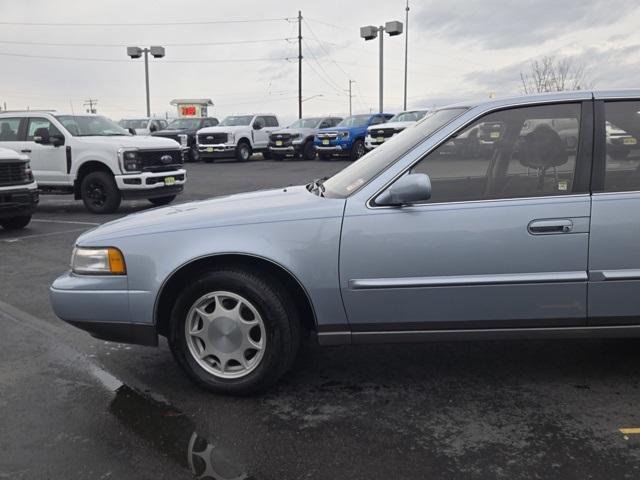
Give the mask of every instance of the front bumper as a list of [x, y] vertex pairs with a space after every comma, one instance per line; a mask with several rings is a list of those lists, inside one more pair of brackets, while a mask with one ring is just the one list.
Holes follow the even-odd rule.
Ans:
[[31, 215], [34, 211], [39, 201], [39, 195], [36, 182], [32, 182], [31, 184], [16, 186], [0, 187], [0, 218], [10, 218], [18, 216], [22, 216]]
[[297, 154], [301, 151], [303, 143], [291, 143], [290, 145], [284, 146], [277, 146], [273, 144], [269, 144], [268, 150], [274, 153], [286, 155], [293, 155]]
[[348, 155], [351, 149], [351, 144], [346, 144], [324, 145], [315, 143], [315, 147], [316, 151], [320, 154], [341, 155]]
[[115, 179], [118, 189], [122, 191], [130, 191], [135, 190], [152, 193], [155, 190], [164, 188], [168, 182], [166, 179], [173, 178], [173, 183], [169, 184], [172, 186], [179, 186], [183, 187], [187, 180], [186, 171], [183, 167], [179, 169], [165, 172], [145, 172], [133, 174], [119, 175], [115, 175]]
[[53, 283], [50, 289], [50, 297], [53, 309], [56, 315], [66, 322], [88, 332], [93, 336], [100, 339], [117, 342], [156, 346], [158, 342], [157, 333], [154, 325], [132, 322], [130, 310], [130, 293], [127, 288], [127, 276], [93, 276], [77, 275], [69, 272], [57, 278]]
[[198, 152], [202, 158], [233, 158], [235, 155], [236, 145], [219, 144], [211, 145], [202, 145], [198, 144]]

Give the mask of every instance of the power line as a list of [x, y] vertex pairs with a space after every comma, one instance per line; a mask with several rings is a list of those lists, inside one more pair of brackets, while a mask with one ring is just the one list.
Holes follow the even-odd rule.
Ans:
[[[117, 44], [103, 44], [99, 43], [95, 44], [89, 43], [69, 43], [47, 42], [32, 42], [5, 40], [0, 40], [0, 44], [24, 45], [35, 46], [53, 46], [76, 47], [125, 47], [132, 44], [143, 43], [145, 42], [133, 42]], [[210, 46], [223, 45], [250, 44], [272, 42], [288, 41], [288, 38], [271, 38], [273, 39], [246, 40], [213, 42], [177, 43], [167, 43], [163, 42], [163, 46], [177, 47]]]
[[[121, 63], [123, 62], [130, 63], [130, 60], [124, 59], [115, 59], [88, 57], [72, 57], [54, 56], [19, 54], [0, 52], [0, 56], [41, 59], [60, 60], [83, 61]], [[191, 63], [195, 64], [200, 63], [241, 63], [254, 62], [277, 61], [284, 61], [288, 58], [254, 58], [250, 59], [215, 59], [193, 60], [189, 59], [181, 60], [165, 60], [165, 59], [157, 61], [156, 64], [171, 63]]]
[[330, 54], [316, 35], [313, 30], [308, 23], [309, 22], [304, 21], [307, 27], [316, 41], [320, 46], [325, 53], [328, 59], [338, 67], [347, 78], [348, 80], [351, 76], [341, 67], [333, 60]]
[[309, 62], [306, 62], [318, 76], [328, 85], [338, 92], [342, 93], [342, 89], [337, 85], [337, 83], [332, 80], [330, 76], [326, 71], [315, 55], [312, 49], [310, 49], [308, 44], [303, 40], [308, 52], [310, 53], [312, 58], [316, 63], [321, 70], [325, 76], [321, 76], [318, 71], [313, 68]]
[[281, 21], [289, 21], [290, 19], [286, 17], [278, 18], [250, 19], [224, 20], [200, 21], [170, 22], [143, 22], [121, 23], [94, 23], [64, 22], [60, 23], [44, 22], [22, 22], [0, 21], [0, 25], [15, 26], [35, 26], [58, 27], [120, 27], [143, 26], [180, 26], [201, 25], [224, 24], [259, 23]]

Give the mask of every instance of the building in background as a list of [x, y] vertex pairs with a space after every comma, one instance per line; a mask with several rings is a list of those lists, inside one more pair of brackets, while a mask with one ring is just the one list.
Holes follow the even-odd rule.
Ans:
[[213, 105], [212, 99], [175, 99], [170, 102], [171, 105], [175, 105], [177, 108], [177, 113], [179, 118], [192, 117], [208, 117], [208, 107]]

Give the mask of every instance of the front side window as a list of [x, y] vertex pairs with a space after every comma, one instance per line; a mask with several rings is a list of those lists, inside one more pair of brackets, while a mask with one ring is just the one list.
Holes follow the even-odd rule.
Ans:
[[267, 127], [275, 127], [279, 126], [278, 123], [277, 118], [273, 116], [268, 116], [263, 118], [265, 118], [265, 123]]
[[411, 172], [428, 174], [432, 184], [432, 197], [430, 203], [480, 200], [489, 199], [562, 195], [572, 193], [578, 146], [580, 110], [580, 104], [555, 104], [540, 106], [515, 108], [488, 114], [460, 131], [415, 165]]
[[30, 118], [27, 133], [27, 141], [33, 141], [34, 136], [41, 135], [42, 130], [47, 130], [50, 136], [61, 136], [60, 132], [48, 119], [44, 118]]
[[0, 118], [0, 141], [14, 141], [18, 140], [18, 134], [21, 118], [13, 117], [15, 118]]
[[146, 119], [123, 119], [118, 122], [121, 127], [125, 129], [146, 129], [150, 122]]
[[605, 170], [605, 191], [640, 191], [640, 101], [616, 101], [614, 102], [605, 102], [606, 165]]

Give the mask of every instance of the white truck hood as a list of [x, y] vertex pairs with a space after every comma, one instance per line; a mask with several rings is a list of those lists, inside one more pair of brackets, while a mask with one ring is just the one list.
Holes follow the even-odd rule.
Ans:
[[233, 133], [239, 131], [245, 131], [252, 128], [246, 124], [245, 126], [218, 126], [206, 127], [198, 130], [197, 134], [218, 133]]
[[112, 146], [115, 148], [129, 148], [150, 149], [178, 149], [179, 145], [176, 141], [167, 138], [148, 136], [83, 136], [76, 137], [78, 141], [92, 145], [100, 144], [106, 146]]

